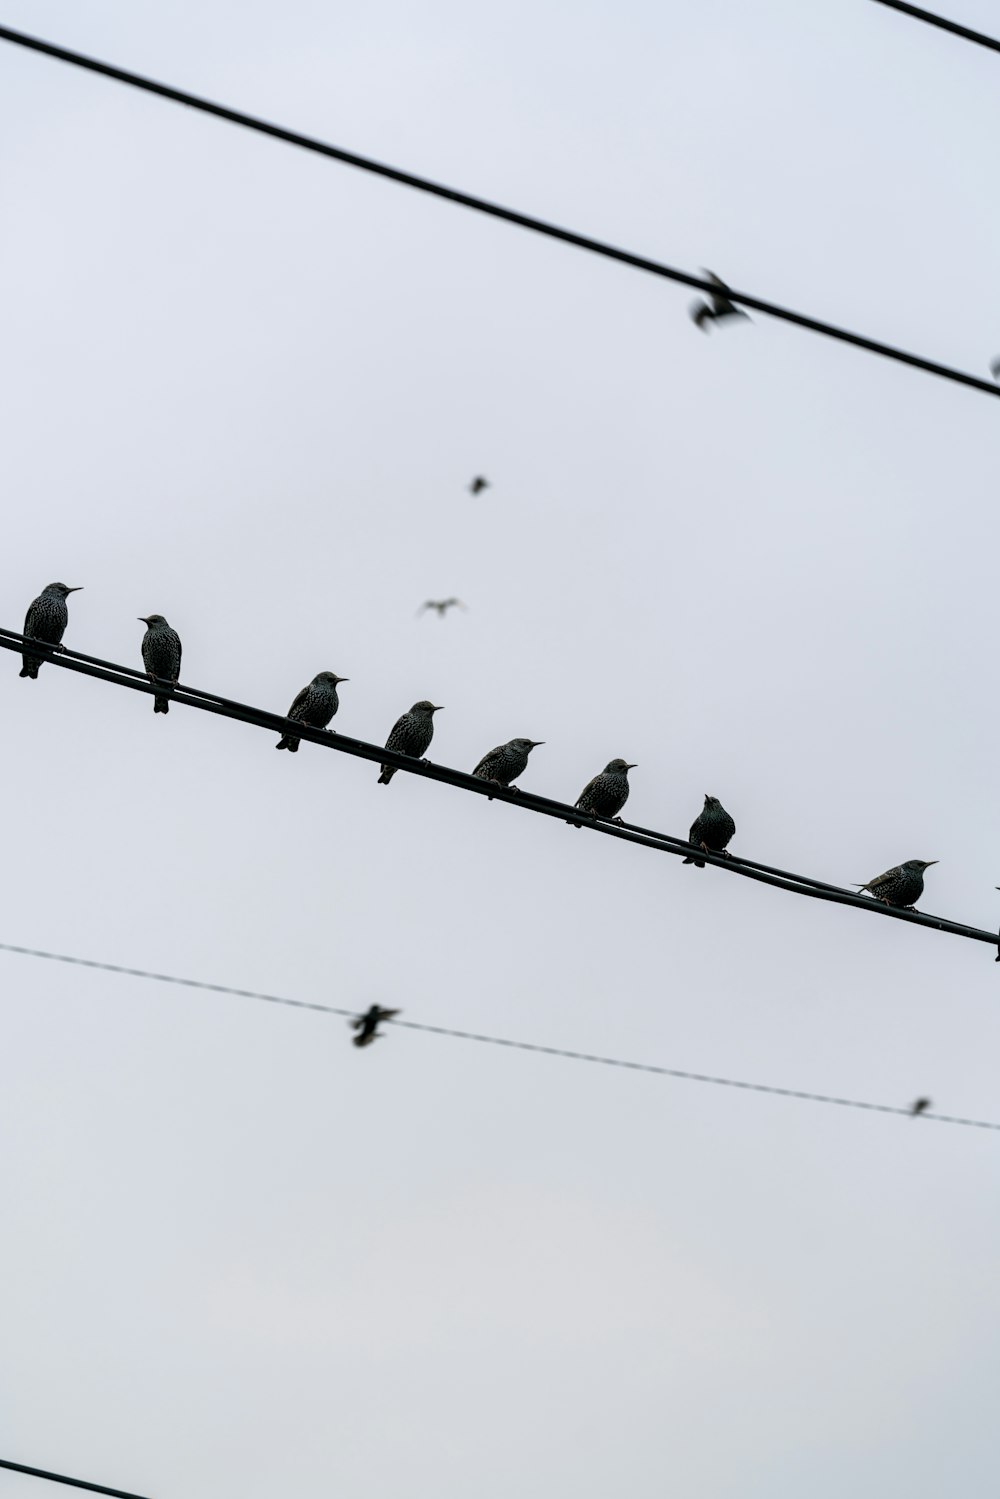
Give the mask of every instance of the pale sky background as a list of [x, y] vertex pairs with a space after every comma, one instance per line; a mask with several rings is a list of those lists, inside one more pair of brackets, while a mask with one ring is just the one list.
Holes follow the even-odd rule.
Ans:
[[[569, 800], [612, 755], [636, 761], [630, 815], [682, 835], [710, 791], [736, 815], [735, 851], [840, 882], [861, 881], [905, 857], [935, 858], [922, 908], [992, 928], [1000, 918], [996, 661], [1000, 403], [770, 321], [699, 334], [686, 315], [691, 293], [0, 45], [0, 398], [5, 511], [0, 624], [15, 628], [45, 582], [75, 583], [68, 645], [139, 665], [140, 614], [163, 611], [184, 638], [186, 680], [279, 711], [318, 669], [345, 674], [339, 727], [377, 741], [416, 697], [444, 703], [432, 756], [461, 767], [514, 734], [542, 739], [523, 784]], [[993, 1134], [780, 1101], [403, 1032], [357, 1053], [344, 1021], [0, 955], [0, 1455], [167, 1499], [364, 1497], [693, 1499], [996, 1498], [1000, 1140]], [[46, 666], [33, 684], [0, 663], [5, 801], [0, 939], [344, 1006], [401, 1003], [407, 1018], [820, 1091], [999, 1119], [1000, 974], [989, 948], [768, 890], [401, 775], [384, 789], [373, 766], [313, 749], [277, 756], [271, 734], [144, 699]], [[7, 0], [3, 21], [458, 186], [983, 374], [1000, 345], [996, 202], [1000, 59], [860, 0], [353, 5], [247, 0]], [[468, 614], [414, 619], [421, 600], [454, 592]], [[996, 5], [962, 0], [959, 19], [996, 32]], [[2, 1499], [45, 1493], [38, 1481], [0, 1473]], [[495, 487], [474, 501], [464, 487], [481, 470]]]

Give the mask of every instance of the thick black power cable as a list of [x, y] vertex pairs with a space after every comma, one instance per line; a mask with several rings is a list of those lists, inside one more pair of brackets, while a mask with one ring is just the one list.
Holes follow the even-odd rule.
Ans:
[[28, 1466], [0, 1459], [0, 1468], [6, 1469], [58, 1483], [114, 1497], [114, 1499], [142, 1499], [142, 1497], [128, 1492]]
[[[384, 1022], [409, 1030], [666, 1077], [836, 1106], [912, 1118], [912, 1108], [870, 1102], [765, 1084], [623, 1059], [395, 1018]], [[356, 1011], [323, 1003], [298, 1000], [259, 991], [253, 991], [63, 954], [0, 942], [0, 951], [272, 1004], [351, 1018], [356, 1017]], [[978, 1119], [923, 1111], [919, 1117], [943, 1123], [1000, 1131], [1000, 1123]]]
[[902, 0], [874, 0], [878, 3], [992, 50], [1000, 52], [1000, 40], [995, 39]]
[[[506, 788], [443, 765], [419, 761], [344, 734], [315, 729], [285, 717], [181, 684], [172, 691], [171, 702], [247, 723], [281, 734], [292, 732], [299, 738], [332, 750], [440, 782], [564, 822], [569, 821], [607, 836], [680, 857], [687, 857], [692, 849], [685, 839], [635, 825], [585, 817], [571, 805], [514, 787]], [[832, 902], [998, 947], [998, 934], [918, 911], [898, 909], [834, 885], [741, 858], [700, 851], [699, 858], [730, 873], [807, 897]], [[137, 670], [61, 648], [53, 648], [31, 639], [31, 652], [54, 665], [149, 695], [156, 690], [145, 675]], [[19, 653], [24, 648], [25, 636], [0, 627], [0, 649]]]
[[[718, 290], [711, 281], [503, 206], [329, 144], [322, 141], [11, 28], [0, 26], [0, 40], [32, 50], [245, 128], [548, 237], [660, 277], [710, 293]], [[992, 382], [810, 317], [752, 295], [730, 291], [732, 301], [819, 334], [994, 396], [1000, 395], [1000, 389]]]

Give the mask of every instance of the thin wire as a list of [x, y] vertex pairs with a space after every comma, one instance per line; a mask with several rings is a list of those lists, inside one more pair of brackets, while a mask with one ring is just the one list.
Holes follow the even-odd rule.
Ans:
[[1000, 52], [1000, 40], [995, 39], [902, 0], [874, 0], [878, 3], [992, 50]]
[[[676, 1079], [834, 1106], [912, 1118], [911, 1108], [870, 1102], [623, 1059], [396, 1018], [382, 1022], [418, 1032]], [[259, 991], [253, 991], [1, 942], [0, 950], [16, 954], [288, 1007], [356, 1019], [357, 1011], [322, 1003], [302, 1001]], [[1000, 1122], [923, 1111], [920, 1118], [966, 1127], [1000, 1131]]]
[[[178, 683], [171, 693], [172, 702], [283, 734], [292, 732], [296, 737], [332, 750], [439, 782], [534, 813], [676, 857], [687, 858], [692, 849], [687, 839], [626, 823], [619, 823], [583, 816], [574, 806], [513, 787], [503, 787], [456, 769], [411, 758], [388, 749], [338, 733], [317, 729], [280, 715]], [[896, 908], [828, 883], [741, 858], [699, 851], [699, 860], [732, 874], [809, 898], [848, 906], [873, 914], [978, 941], [998, 949], [998, 933], [916, 911]], [[56, 647], [0, 627], [0, 649], [20, 653], [28, 643], [32, 653], [56, 666], [149, 695], [157, 690], [146, 676], [131, 668]]]
[[[506, 222], [646, 272], [711, 294], [718, 289], [708, 280], [551, 223], [343, 149], [160, 82], [7, 27], [0, 27], [0, 39], [183, 105], [228, 122]], [[1000, 389], [992, 382], [796, 312], [785, 307], [742, 292], [730, 291], [730, 299], [764, 314], [993, 396], [1000, 396]]]
[[116, 1499], [142, 1499], [142, 1497], [128, 1492], [77, 1479], [47, 1471], [0, 1459], [0, 1468], [8, 1469], [17, 1472], [90, 1491], [112, 1496]]

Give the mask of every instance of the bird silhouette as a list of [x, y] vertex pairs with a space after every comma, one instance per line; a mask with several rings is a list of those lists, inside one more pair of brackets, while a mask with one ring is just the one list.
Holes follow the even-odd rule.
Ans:
[[444, 618], [449, 608], [457, 607], [466, 611], [467, 607], [460, 599], [452, 597], [444, 600], [426, 600], [417, 611], [417, 617], [428, 610], [436, 610], [440, 618]]
[[490, 481], [484, 476], [476, 475], [468, 485], [469, 492], [474, 496], [480, 493], [490, 486]]
[[154, 713], [167, 713], [169, 709], [169, 692], [179, 679], [182, 651], [180, 638], [161, 614], [152, 614], [147, 617], [138, 617], [147, 627], [141, 646], [142, 659], [151, 682], [159, 689], [154, 696]]
[[[415, 702], [410, 710], [398, 719], [389, 734], [385, 747], [399, 753], [421, 759], [430, 745], [434, 730], [433, 716], [444, 705], [434, 705], [428, 699]], [[397, 769], [390, 765], [382, 765], [378, 783], [388, 785]]]
[[[736, 828], [734, 820], [716, 797], [706, 794], [703, 809], [692, 825], [689, 834], [689, 841], [694, 848], [720, 853], [730, 858], [727, 845], [735, 834]], [[700, 868], [705, 868], [705, 861], [691, 855], [682, 862]]]
[[877, 900], [889, 906], [904, 909], [912, 909], [923, 893], [924, 885], [924, 871], [939, 861], [926, 861], [913, 859], [891, 869], [858, 886], [859, 891], [867, 891]]
[[924, 1112], [931, 1106], [932, 1100], [927, 1097], [921, 1096], [916, 1099], [910, 1107], [909, 1113], [913, 1116], [917, 1116]]
[[710, 323], [736, 317], [749, 319], [747, 314], [733, 303], [728, 286], [712, 272], [703, 268], [705, 278], [717, 288], [706, 301], [698, 301], [691, 304], [690, 315], [696, 326], [707, 332]]
[[[336, 715], [339, 705], [337, 686], [348, 680], [331, 671], [324, 671], [317, 674], [311, 682], [297, 694], [286, 716], [318, 729], [326, 729], [332, 718]], [[276, 748], [296, 753], [300, 744], [299, 737], [286, 733], [277, 743]]]
[[372, 1004], [367, 1011], [351, 1020], [350, 1025], [357, 1033], [352, 1040], [355, 1047], [366, 1047], [379, 1038], [378, 1025], [402, 1013], [397, 1009], [383, 1008], [376, 1004]]
[[[62, 637], [68, 623], [68, 611], [66, 601], [68, 595], [82, 587], [71, 587], [59, 582], [48, 584], [29, 607], [26, 615], [23, 634], [45, 643], [57, 650], [63, 650]], [[25, 649], [22, 655], [21, 677], [36, 679], [43, 658]]]

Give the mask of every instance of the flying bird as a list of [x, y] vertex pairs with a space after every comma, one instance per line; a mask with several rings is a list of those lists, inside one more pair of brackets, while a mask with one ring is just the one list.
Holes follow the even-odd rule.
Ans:
[[[736, 828], [735, 822], [716, 797], [706, 794], [703, 809], [691, 826], [689, 840], [692, 846], [706, 852], [717, 852], [729, 857], [727, 846], [735, 834]], [[705, 868], [705, 861], [691, 856], [684, 859], [683, 863]]]
[[148, 626], [141, 643], [141, 651], [143, 662], [150, 680], [158, 689], [154, 697], [154, 713], [166, 714], [169, 710], [169, 693], [179, 680], [182, 651], [180, 637], [169, 625], [165, 617], [159, 614], [153, 614], [147, 617], [137, 617]]
[[467, 607], [460, 599], [452, 597], [444, 600], [426, 600], [417, 611], [418, 616], [428, 610], [436, 610], [440, 618], [444, 618], [447, 610], [456, 606], [466, 611]]
[[622, 822], [619, 814], [629, 796], [628, 771], [636, 765], [617, 758], [607, 764], [604, 770], [589, 782], [574, 805], [587, 816]]
[[544, 742], [531, 740], [527, 738], [514, 738], [488, 752], [478, 763], [472, 773], [474, 777], [483, 779], [514, 790], [511, 783], [523, 773], [527, 766], [530, 752]]
[[[47, 585], [29, 607], [25, 619], [23, 634], [59, 650], [65, 649], [61, 644], [63, 635], [68, 624], [68, 610], [66, 600], [69, 594], [80, 589], [57, 582]], [[18, 675], [36, 680], [43, 658], [25, 649], [22, 654], [22, 669]]]
[[[322, 671], [310, 683], [297, 694], [286, 716], [314, 728], [325, 729], [337, 712], [339, 705], [337, 685], [348, 680], [331, 671]], [[294, 753], [299, 750], [300, 738], [286, 733], [277, 743], [277, 749], [286, 749]]]
[[918, 1116], [929, 1108], [932, 1102], [930, 1098], [921, 1096], [916, 1099], [910, 1107], [909, 1113], [913, 1116]]
[[391, 1019], [402, 1012], [398, 1009], [387, 1009], [373, 1003], [367, 1011], [351, 1020], [350, 1025], [357, 1033], [353, 1038], [353, 1044], [357, 1047], [366, 1047], [379, 1037], [378, 1027], [380, 1023]]
[[939, 861], [926, 861], [915, 859], [894, 867], [857, 887], [861, 891], [867, 891], [877, 900], [891, 907], [911, 910], [924, 891], [924, 870]]
[[475, 496], [483, 491], [490, 486], [490, 481], [484, 476], [478, 475], [473, 478], [468, 487], [470, 493]]
[[691, 304], [690, 315], [696, 326], [707, 332], [709, 324], [736, 317], [748, 319], [748, 314], [734, 304], [730, 295], [729, 287], [712, 272], [703, 268], [705, 278], [717, 288], [706, 301], [697, 301]]
[[[442, 709], [442, 705], [435, 705], [427, 700], [421, 700], [414, 705], [396, 721], [386, 741], [385, 748], [418, 759], [423, 757], [431, 742], [434, 730], [433, 715]], [[396, 766], [382, 765], [378, 783], [387, 785], [395, 774]]]

